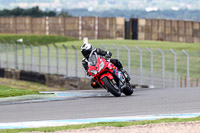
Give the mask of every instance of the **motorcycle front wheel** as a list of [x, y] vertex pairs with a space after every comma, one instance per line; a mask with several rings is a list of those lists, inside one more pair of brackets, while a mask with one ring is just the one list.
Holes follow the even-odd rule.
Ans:
[[117, 87], [115, 87], [112, 83], [107, 77], [103, 77], [102, 80], [102, 81], [104, 84], [105, 88], [107, 88], [110, 93], [111, 93], [116, 97], [120, 97], [121, 95], [121, 90]]

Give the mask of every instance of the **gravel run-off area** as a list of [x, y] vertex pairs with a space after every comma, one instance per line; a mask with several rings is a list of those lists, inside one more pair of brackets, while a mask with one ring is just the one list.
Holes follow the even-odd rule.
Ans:
[[[75, 130], [60, 131], [52, 132], [50, 133], [200, 133], [200, 121], [195, 121], [193, 122], [189, 122], [171, 123], [165, 123], [153, 124], [139, 125], [124, 127], [101, 127], [87, 128]], [[43, 133], [41, 132], [33, 131], [35, 132], [30, 132], [33, 133]]]

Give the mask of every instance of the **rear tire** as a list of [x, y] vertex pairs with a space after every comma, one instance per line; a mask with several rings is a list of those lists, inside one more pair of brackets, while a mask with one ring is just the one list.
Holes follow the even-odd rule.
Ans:
[[133, 87], [132, 89], [129, 82], [126, 84], [128, 84], [126, 88], [123, 89], [123, 93], [127, 96], [128, 96], [132, 95], [134, 91], [133, 92]]
[[111, 93], [116, 97], [120, 97], [121, 95], [121, 90], [119, 88], [117, 89], [113, 86], [111, 82], [107, 77], [103, 77], [102, 80], [103, 84], [104, 82], [105, 88], [107, 88], [110, 93]]
[[133, 94], [133, 88], [127, 87], [123, 89], [123, 93], [127, 96], [129, 96]]

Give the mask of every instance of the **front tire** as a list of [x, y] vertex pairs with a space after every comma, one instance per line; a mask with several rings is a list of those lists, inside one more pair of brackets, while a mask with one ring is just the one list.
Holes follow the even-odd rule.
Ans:
[[110, 93], [111, 93], [116, 97], [120, 97], [121, 95], [121, 90], [119, 88], [115, 88], [112, 84], [110, 80], [106, 77], [104, 77], [103, 76], [102, 81], [104, 84], [105, 88], [107, 88]]

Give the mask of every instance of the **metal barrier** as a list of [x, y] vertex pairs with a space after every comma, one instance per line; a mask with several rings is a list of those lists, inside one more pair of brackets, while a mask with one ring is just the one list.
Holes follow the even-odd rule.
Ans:
[[66, 55], [66, 76], [68, 76], [68, 48], [63, 44], [64, 49], [65, 47]]

